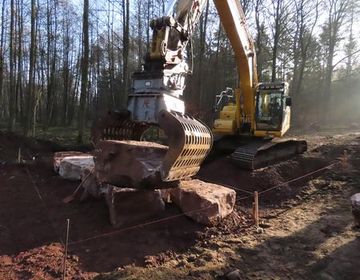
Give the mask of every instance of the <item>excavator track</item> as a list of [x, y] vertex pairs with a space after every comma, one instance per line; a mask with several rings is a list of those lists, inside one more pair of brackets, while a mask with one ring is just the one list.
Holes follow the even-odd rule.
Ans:
[[[199, 171], [201, 164], [212, 148], [213, 138], [211, 130], [206, 125], [192, 117], [187, 115], [163, 110], [159, 112], [158, 119], [159, 127], [164, 131], [167, 138], [167, 143], [168, 149], [160, 168], [161, 181], [166, 182], [175, 181], [191, 177]], [[93, 126], [92, 133], [92, 140], [95, 146], [101, 140], [130, 140], [141, 141], [143, 133], [151, 126], [149, 124], [133, 121], [130, 116], [130, 112], [110, 112], [107, 116], [101, 119]]]
[[230, 156], [230, 158], [234, 163], [242, 168], [252, 170], [261, 168], [278, 162], [282, 160], [285, 160], [302, 153], [307, 150], [307, 145], [306, 141], [302, 140], [290, 139], [272, 140], [261, 140], [241, 146], [234, 151]]

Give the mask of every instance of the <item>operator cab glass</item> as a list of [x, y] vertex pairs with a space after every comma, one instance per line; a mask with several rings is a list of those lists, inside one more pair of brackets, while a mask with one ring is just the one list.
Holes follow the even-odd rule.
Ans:
[[272, 131], [281, 131], [287, 105], [289, 105], [289, 97], [285, 93], [285, 86], [283, 82], [278, 84], [263, 84], [259, 85], [256, 96], [256, 124], [257, 130]]

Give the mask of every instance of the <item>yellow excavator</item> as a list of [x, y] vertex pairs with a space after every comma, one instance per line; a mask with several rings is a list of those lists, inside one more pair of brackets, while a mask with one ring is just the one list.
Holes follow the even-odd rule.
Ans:
[[214, 120], [213, 131], [221, 140], [215, 141], [219, 149], [232, 151], [230, 157], [237, 165], [249, 169], [256, 169], [306, 151], [307, 147], [306, 141], [294, 139], [281, 139], [290, 127], [291, 99], [288, 95], [288, 86], [286, 82], [258, 83], [255, 46], [247, 25], [245, 16], [239, 1], [233, 0], [214, 0], [221, 22], [234, 51], [239, 77], [239, 88], [234, 90], [228, 89], [217, 96], [215, 109], [218, 113], [218, 118]]
[[92, 140], [95, 145], [101, 140], [144, 140], [154, 127], [158, 127], [165, 133], [168, 149], [160, 168], [161, 181], [170, 182], [191, 177], [197, 173], [201, 164], [212, 149], [214, 137], [226, 139], [232, 138], [232, 143], [238, 145], [229, 156], [241, 166], [252, 169], [263, 166], [271, 162], [303, 152], [306, 148], [306, 142], [294, 140], [275, 141], [271, 138], [281, 138], [290, 127], [290, 112], [291, 100], [287, 93], [287, 83], [258, 83], [256, 68], [256, 54], [254, 44], [247, 27], [243, 10], [238, 0], [214, 0], [221, 21], [233, 48], [238, 69], [240, 84], [239, 88], [226, 90], [218, 96], [216, 106], [219, 116], [214, 122], [212, 129], [200, 121], [186, 114], [184, 102], [181, 98], [186, 85], [186, 76], [191, 72], [187, 63], [186, 48], [208, 0], [177, 0], [170, 3], [165, 16], [152, 20], [150, 24], [153, 33], [150, 47], [142, 70], [133, 74], [131, 91], [128, 97], [128, 106], [125, 112], [111, 112], [93, 125]]

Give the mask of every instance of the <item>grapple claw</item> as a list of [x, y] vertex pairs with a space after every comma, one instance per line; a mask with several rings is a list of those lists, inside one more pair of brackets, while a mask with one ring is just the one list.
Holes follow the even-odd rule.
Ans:
[[168, 143], [169, 149], [163, 161], [161, 169], [161, 176], [163, 181], [174, 181], [190, 177], [196, 174], [199, 170], [201, 164], [211, 149], [212, 148], [213, 138], [211, 131], [207, 126], [194, 118], [187, 115], [174, 112], [161, 111], [158, 117], [160, 126], [168, 137]]
[[[138, 179], [134, 177], [132, 181], [150, 181], [145, 178], [159, 178], [161, 182], [170, 182], [188, 178], [196, 174], [199, 170], [201, 164], [211, 149], [212, 148], [213, 138], [211, 131], [208, 127], [196, 119], [184, 114], [163, 110], [158, 113], [158, 126], [163, 129], [167, 138], [166, 143], [168, 147], [166, 154], [159, 163], [158, 167], [153, 167], [146, 171], [146, 177]], [[107, 147], [106, 142], [110, 145], [134, 145], [138, 147], [142, 147], [141, 154], [145, 156], [144, 158], [140, 157], [129, 158], [128, 150], [120, 148], [114, 150], [120, 151], [127, 154], [118, 154], [110, 158], [102, 159], [101, 155], [98, 156], [96, 166], [101, 161], [104, 165], [109, 164], [116, 158], [123, 158], [128, 164], [122, 165], [118, 161], [119, 174], [132, 176], [128, 170], [131, 162], [140, 166], [144, 166], [147, 164], [146, 153], [146, 149], [155, 149], [151, 145], [147, 145], [141, 141], [144, 133], [150, 126], [149, 124], [133, 121], [129, 113], [110, 112], [107, 116], [99, 120], [94, 126], [92, 130], [92, 140], [96, 147]], [[132, 144], [124, 141], [105, 141], [108, 140], [132, 140]], [[116, 180], [110, 180], [109, 182], [117, 185]], [[100, 167], [96, 169], [106, 170]], [[117, 174], [111, 174], [116, 177]], [[137, 141], [137, 145], [133, 144]]]

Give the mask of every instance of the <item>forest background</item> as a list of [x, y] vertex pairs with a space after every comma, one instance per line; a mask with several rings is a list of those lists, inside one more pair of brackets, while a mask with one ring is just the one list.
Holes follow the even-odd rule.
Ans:
[[[165, 14], [168, 0], [104, 0], [100, 1], [32, 0], [1, 0], [0, 18], [1, 22], [0, 39], [0, 127], [10, 131], [19, 130], [26, 135], [36, 136], [40, 131], [48, 131], [55, 127], [76, 128], [79, 142], [84, 140], [85, 135], [92, 122], [108, 110], [118, 110], [126, 107], [127, 95], [131, 87], [131, 73], [141, 68], [151, 37], [150, 20]], [[264, 82], [281, 80], [289, 83], [293, 103], [292, 126], [296, 128], [308, 127], [314, 124], [325, 126], [350, 125], [360, 121], [360, 41], [359, 0], [241, 0], [256, 47], [259, 80]], [[193, 57], [192, 62], [193, 74], [189, 76], [184, 98], [189, 113], [211, 124], [215, 96], [227, 87], [237, 87], [238, 77], [233, 52], [219, 21], [215, 7], [210, 0], [193, 35], [192, 44]]]

